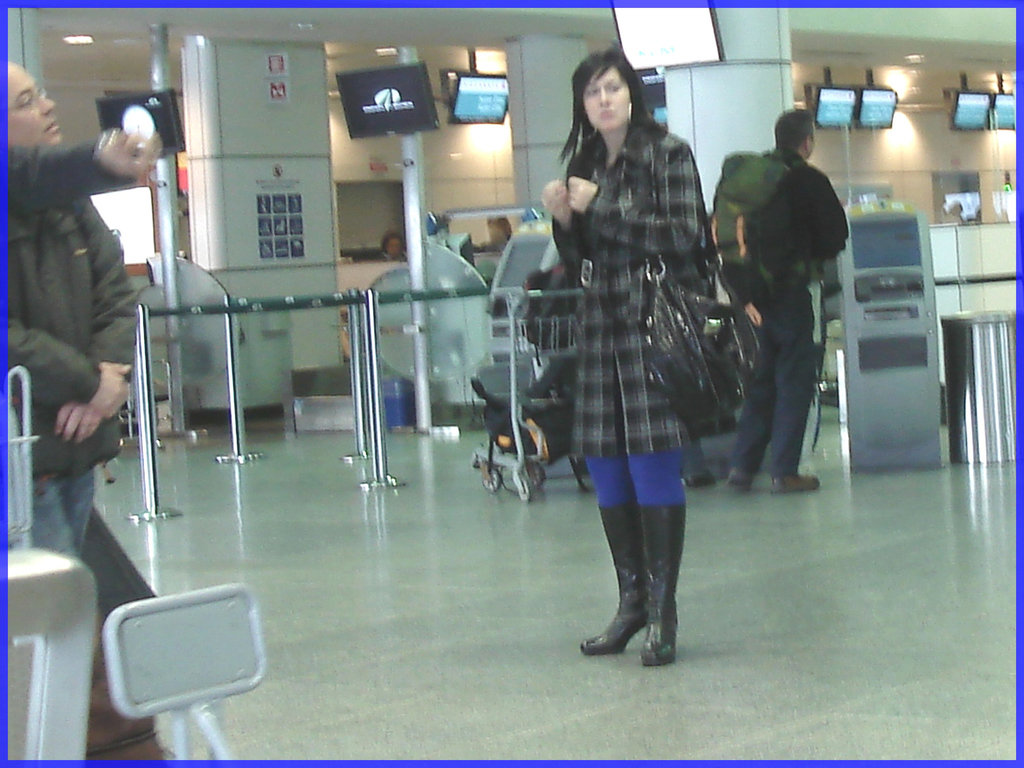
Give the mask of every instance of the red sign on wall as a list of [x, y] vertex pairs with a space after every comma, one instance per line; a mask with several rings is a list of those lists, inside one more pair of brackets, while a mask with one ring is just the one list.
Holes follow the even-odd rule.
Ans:
[[268, 98], [271, 103], [288, 103], [289, 99], [288, 85], [286, 80], [272, 80], [268, 82]]

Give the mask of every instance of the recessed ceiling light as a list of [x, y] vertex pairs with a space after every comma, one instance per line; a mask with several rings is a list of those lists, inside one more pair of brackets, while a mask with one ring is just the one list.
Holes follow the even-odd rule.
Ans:
[[922, 64], [925, 60], [925, 56], [921, 54], [911, 54], [904, 56], [904, 60], [909, 64]]
[[314, 23], [306, 22], [295, 22], [291, 25], [295, 30], [308, 31], [315, 29], [316, 25]]
[[376, 56], [394, 56], [398, 55], [398, 48], [391, 46], [386, 47], [379, 47], [375, 49]]
[[63, 42], [70, 45], [89, 45], [94, 43], [94, 39], [91, 35], [83, 34], [81, 35], [68, 35], [62, 38]]

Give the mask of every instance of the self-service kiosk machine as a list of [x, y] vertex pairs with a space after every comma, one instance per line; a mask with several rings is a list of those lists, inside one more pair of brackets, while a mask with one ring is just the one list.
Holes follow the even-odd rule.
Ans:
[[846, 250], [839, 256], [843, 309], [845, 410], [852, 470], [877, 470], [938, 467], [941, 463], [939, 434], [941, 399], [939, 384], [939, 355], [935, 316], [934, 282], [926, 218], [909, 205], [891, 200], [851, 205], [848, 212], [850, 236]]

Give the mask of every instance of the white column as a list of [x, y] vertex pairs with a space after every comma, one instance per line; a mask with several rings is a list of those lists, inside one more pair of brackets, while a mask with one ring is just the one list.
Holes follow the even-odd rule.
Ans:
[[571, 128], [572, 118], [572, 99], [571, 76], [576, 67], [589, 52], [583, 39], [541, 35], [531, 35], [507, 41], [506, 49], [509, 87], [515, 195], [517, 203], [539, 203], [542, 188], [550, 180], [564, 174], [564, 168], [558, 157]]
[[[403, 189], [405, 220], [405, 242], [410, 275], [410, 288], [416, 292], [426, 289], [426, 277], [424, 253], [425, 236], [423, 198], [424, 187], [422, 134], [418, 132], [402, 137]], [[411, 318], [418, 331], [413, 337], [415, 406], [417, 430], [429, 434], [432, 424], [430, 385], [430, 362], [427, 332], [428, 316], [427, 305], [422, 302], [413, 302], [411, 309]], [[399, 63], [410, 64], [419, 61], [416, 48], [402, 47], [399, 51]]]
[[717, 8], [717, 13], [725, 61], [720, 63], [666, 69], [666, 91], [669, 129], [692, 145], [703, 186], [706, 202], [710, 206], [724, 157], [735, 151], [766, 151], [774, 146], [774, 123], [779, 115], [793, 106], [792, 60], [788, 10], [784, 8]]
[[38, 21], [38, 11], [34, 8], [8, 8], [8, 60], [20, 65], [42, 82]]
[[[252, 42], [188, 36], [183, 49], [183, 97], [189, 164], [190, 223], [193, 261], [214, 274], [231, 295], [238, 297], [314, 295], [333, 291], [337, 253], [324, 52], [322, 46], [288, 42]], [[240, 316], [239, 374], [247, 383], [245, 405], [268, 405], [280, 402], [285, 380], [293, 367], [336, 365], [340, 358], [338, 318], [324, 311], [293, 311]], [[204, 407], [222, 407], [225, 403], [218, 388], [211, 385], [204, 394]]]

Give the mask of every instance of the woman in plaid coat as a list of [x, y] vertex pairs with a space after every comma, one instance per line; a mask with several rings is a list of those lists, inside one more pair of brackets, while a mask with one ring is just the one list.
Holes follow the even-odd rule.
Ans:
[[645, 372], [640, 329], [642, 272], [659, 255], [677, 278], [695, 268], [692, 257], [701, 238], [704, 206], [692, 152], [686, 142], [665, 132], [645, 109], [639, 77], [617, 47], [588, 56], [573, 73], [573, 124], [561, 156], [568, 161], [567, 179], [547, 183], [541, 199], [552, 216], [555, 239], [562, 261], [579, 272], [584, 291], [580, 312], [578, 391], [575, 403], [574, 448], [587, 459], [619, 585], [619, 608], [605, 632], [582, 642], [581, 651], [588, 656], [622, 652], [631, 637], [647, 626], [641, 662], [649, 667], [675, 661], [676, 619], [675, 593], [685, 528], [685, 497], [680, 467], [686, 431], [665, 396], [652, 387]]

